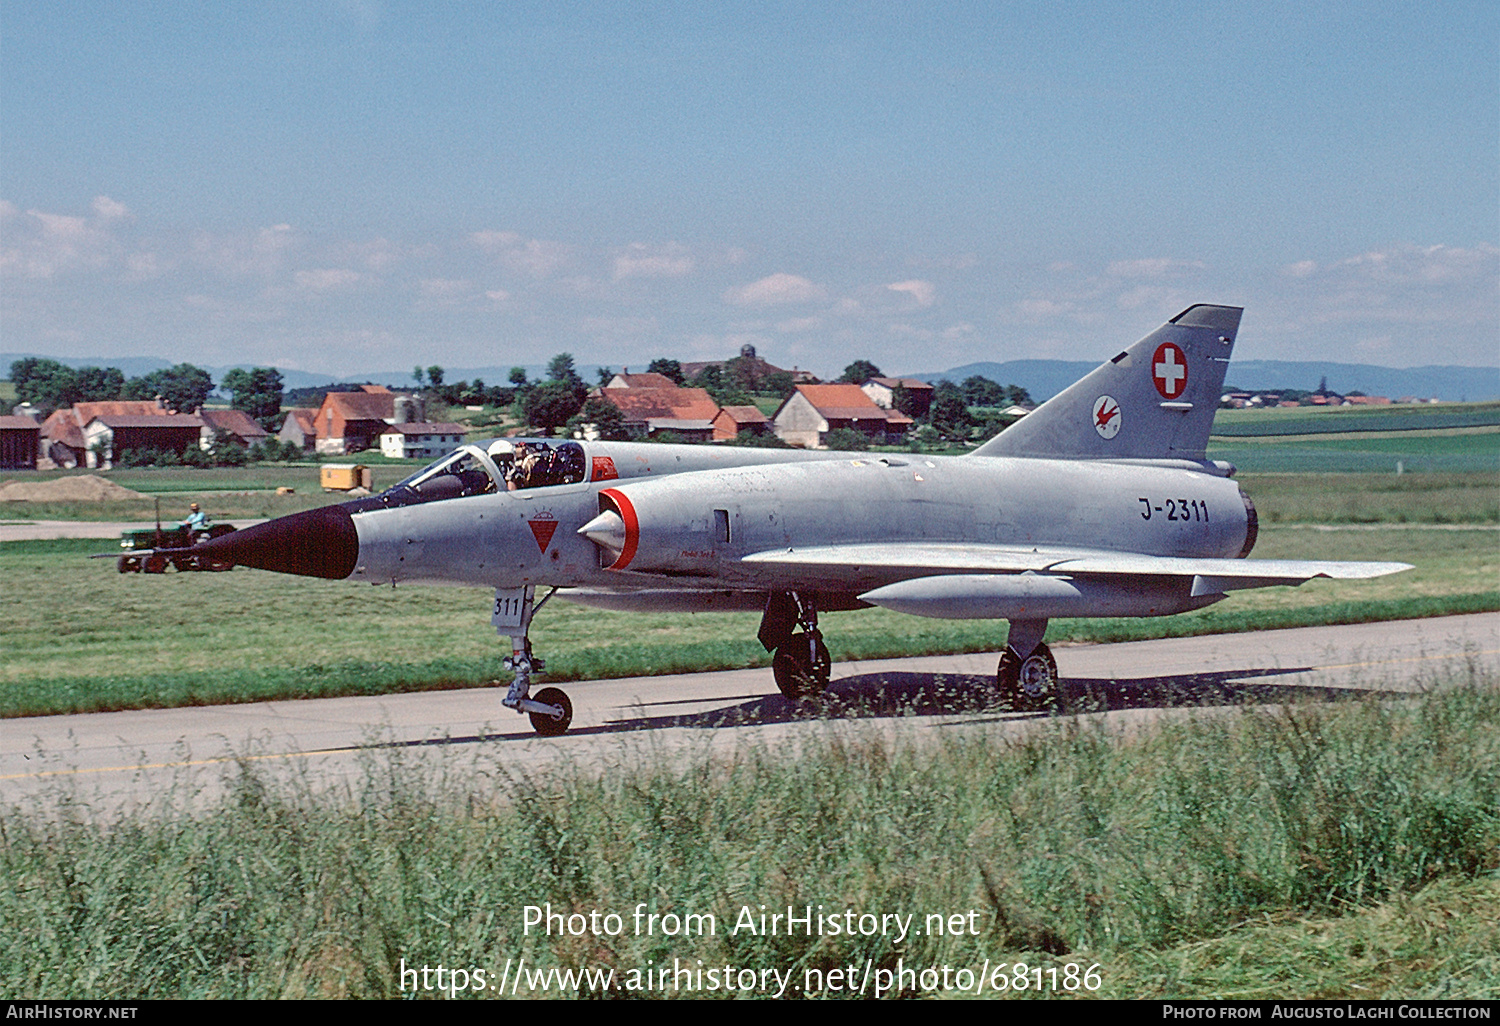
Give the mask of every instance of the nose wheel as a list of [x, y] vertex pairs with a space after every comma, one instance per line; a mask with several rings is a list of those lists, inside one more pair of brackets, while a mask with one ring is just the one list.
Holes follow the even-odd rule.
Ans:
[[555, 587], [539, 602], [534, 602], [535, 590], [533, 586], [520, 589], [496, 589], [492, 622], [499, 634], [511, 636], [512, 654], [504, 658], [501, 664], [515, 675], [502, 705], [528, 717], [537, 734], [544, 737], [561, 736], [569, 728], [573, 715], [571, 702], [566, 693], [555, 687], [542, 688], [534, 697], [530, 692], [533, 674], [544, 671], [545, 661], [533, 655], [529, 638], [529, 629], [533, 616], [556, 592]]
[[548, 687], [540, 690], [533, 699], [527, 701], [529, 719], [537, 734], [544, 737], [560, 736], [567, 731], [573, 715], [571, 701], [563, 691], [554, 687]]

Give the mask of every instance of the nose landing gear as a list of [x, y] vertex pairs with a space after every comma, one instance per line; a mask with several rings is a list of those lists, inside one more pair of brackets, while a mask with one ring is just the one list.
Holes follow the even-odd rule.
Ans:
[[529, 638], [529, 629], [533, 616], [557, 592], [555, 587], [539, 602], [535, 602], [535, 587], [529, 586], [519, 589], [496, 589], [492, 623], [500, 635], [511, 637], [512, 654], [502, 660], [503, 667], [516, 675], [501, 705], [528, 715], [534, 730], [541, 736], [550, 737], [564, 735], [571, 723], [573, 711], [569, 697], [561, 690], [554, 687], [543, 688], [534, 697], [530, 696], [531, 676], [545, 669], [545, 661], [533, 655]]

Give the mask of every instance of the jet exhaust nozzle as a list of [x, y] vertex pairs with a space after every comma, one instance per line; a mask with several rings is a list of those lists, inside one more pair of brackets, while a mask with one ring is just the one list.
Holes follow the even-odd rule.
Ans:
[[336, 580], [348, 577], [357, 565], [359, 550], [358, 535], [350, 513], [338, 504], [284, 516], [201, 543], [187, 551], [218, 561], [276, 572]]

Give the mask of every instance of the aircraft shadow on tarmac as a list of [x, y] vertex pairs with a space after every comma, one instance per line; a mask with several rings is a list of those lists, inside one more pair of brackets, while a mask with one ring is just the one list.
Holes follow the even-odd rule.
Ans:
[[[1018, 711], [1007, 707], [995, 689], [993, 678], [975, 675], [897, 672], [857, 675], [833, 681], [824, 695], [794, 703], [778, 695], [747, 695], [725, 700], [736, 703], [700, 712], [670, 713], [663, 707], [704, 704], [703, 700], [680, 700], [640, 703], [637, 715], [589, 727], [575, 728], [561, 738], [682, 727], [707, 729], [827, 719], [869, 719], [966, 714], [965, 723], [1044, 718], [1050, 713]], [[1246, 678], [1270, 678], [1309, 672], [1311, 667], [1252, 669], [1126, 679], [1071, 678], [1059, 681], [1060, 712], [1074, 714], [1139, 709], [1345, 700], [1369, 693], [1366, 689], [1252, 682]], [[395, 743], [399, 747], [503, 740], [535, 740], [534, 732], [514, 732]]]

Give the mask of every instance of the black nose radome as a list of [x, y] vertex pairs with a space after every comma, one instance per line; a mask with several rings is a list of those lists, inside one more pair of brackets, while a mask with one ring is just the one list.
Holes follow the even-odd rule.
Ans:
[[359, 550], [358, 536], [350, 513], [337, 504], [285, 516], [213, 539], [194, 547], [192, 551], [220, 561], [283, 573], [332, 579], [347, 578], [356, 567]]

